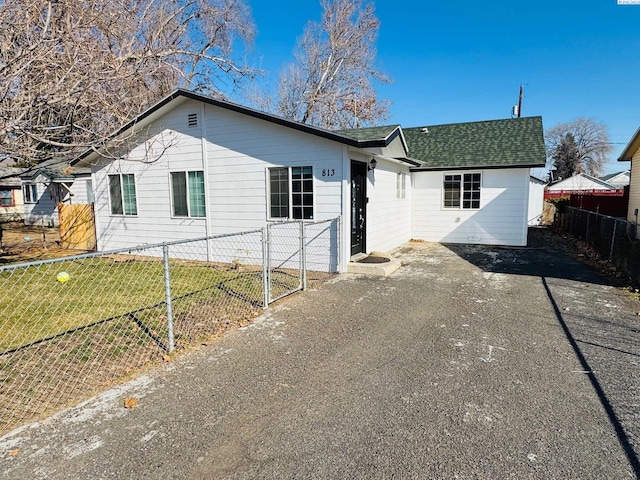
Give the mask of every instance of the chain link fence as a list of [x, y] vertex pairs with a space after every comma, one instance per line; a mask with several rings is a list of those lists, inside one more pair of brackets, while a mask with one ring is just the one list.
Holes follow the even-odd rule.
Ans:
[[322, 281], [339, 270], [339, 218], [317, 223], [293, 222], [242, 233], [131, 248], [0, 267], [0, 434], [88, 397], [116, 382], [126, 380], [145, 365], [161, 361], [169, 352], [207, 341], [234, 326], [246, 324], [271, 302], [293, 292]]
[[590, 211], [566, 206], [562, 212], [557, 212], [553, 226], [554, 230], [561, 233], [567, 233], [586, 242], [597, 250], [602, 257], [611, 261], [621, 270], [627, 274], [636, 282], [640, 283], [640, 242], [637, 238], [637, 224], [621, 218], [603, 215]]

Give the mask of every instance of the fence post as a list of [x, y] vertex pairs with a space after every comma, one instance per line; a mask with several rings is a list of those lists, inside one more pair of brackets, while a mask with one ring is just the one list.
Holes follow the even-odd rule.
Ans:
[[168, 352], [172, 352], [175, 348], [174, 327], [173, 323], [172, 302], [169, 259], [169, 247], [165, 242], [162, 246], [163, 254], [164, 273], [165, 291], [168, 335]]
[[614, 245], [615, 241], [617, 226], [618, 221], [616, 220], [614, 220], [614, 226], [612, 238], [611, 243], [609, 256], [609, 260], [611, 260], [613, 256]]
[[263, 308], [267, 308], [269, 304], [270, 295], [269, 288], [270, 283], [268, 278], [269, 272], [269, 256], [268, 239], [268, 235], [269, 227], [267, 226], [262, 229], [261, 240], [262, 244], [263, 270], [262, 274], [263, 284]]
[[305, 243], [306, 243], [305, 226], [303, 221], [300, 221], [300, 257], [301, 279], [301, 287], [304, 292], [307, 288], [306, 250]]

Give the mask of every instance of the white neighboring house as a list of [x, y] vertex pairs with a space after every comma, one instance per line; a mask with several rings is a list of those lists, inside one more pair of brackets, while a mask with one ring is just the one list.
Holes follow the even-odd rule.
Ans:
[[629, 195], [629, 201], [627, 213], [627, 220], [636, 224], [636, 235], [640, 239], [640, 231], [637, 227], [640, 211], [640, 127], [634, 134], [618, 159], [618, 161], [631, 161], [630, 172]]
[[24, 216], [23, 208], [23, 200], [20, 177], [18, 176], [22, 173], [23, 169], [7, 166], [0, 166], [0, 221], [7, 221], [22, 220]]
[[[117, 134], [133, 139], [117, 158], [89, 151], [71, 163], [75, 167], [90, 168], [94, 187], [98, 250], [104, 250], [245, 231], [289, 219], [313, 221], [342, 217], [341, 246], [339, 271], [344, 271], [351, 256], [376, 250], [389, 251], [414, 238], [441, 241], [514, 245], [526, 245], [526, 233], [530, 168], [545, 165], [541, 117], [490, 122], [493, 128], [480, 130], [482, 135], [493, 133], [502, 140], [481, 139], [493, 149], [508, 148], [509, 152], [490, 150], [495, 158], [486, 158], [488, 150], [471, 145], [478, 153], [470, 164], [466, 158], [453, 158], [445, 168], [427, 163], [436, 156], [423, 148], [424, 136], [411, 144], [400, 125], [341, 131], [330, 131], [179, 89], [125, 125]], [[465, 143], [465, 127], [450, 130]]]
[[90, 168], [71, 167], [68, 161], [62, 160], [50, 160], [39, 164], [27, 170], [20, 176], [22, 185], [22, 193], [24, 204], [24, 224], [33, 225], [59, 226], [58, 209], [58, 203], [77, 204], [93, 203], [93, 197]]
[[616, 187], [601, 179], [583, 173], [579, 173], [571, 177], [552, 183], [545, 188], [548, 192], [561, 193], [567, 192], [567, 196], [573, 193], [598, 191], [615, 190], [622, 187]]
[[546, 182], [534, 176], [530, 176], [529, 187], [529, 198], [528, 221], [528, 226], [533, 226], [540, 225], [542, 218], [544, 206], [544, 193]]
[[600, 180], [604, 181], [610, 185], [618, 189], [624, 188], [630, 184], [630, 170], [626, 170], [621, 172], [613, 173], [601, 176]]

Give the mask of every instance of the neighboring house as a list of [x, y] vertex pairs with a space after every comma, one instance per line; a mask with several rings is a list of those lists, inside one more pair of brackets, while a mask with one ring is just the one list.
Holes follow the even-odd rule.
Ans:
[[557, 181], [549, 185], [545, 189], [545, 198], [557, 198], [565, 196], [568, 197], [572, 194], [582, 194], [596, 192], [611, 191], [611, 194], [617, 194], [622, 195], [622, 187], [616, 187], [603, 180], [583, 173], [579, 173], [571, 177]]
[[[631, 161], [630, 172], [629, 199], [627, 214], [627, 220], [638, 224], [640, 209], [640, 127], [629, 142], [618, 159], [618, 161]], [[640, 239], [640, 229], [636, 228], [636, 234]]]
[[21, 175], [22, 190], [24, 205], [24, 222], [29, 225], [34, 224], [52, 226], [59, 224], [58, 213], [58, 203], [73, 204], [79, 204], [92, 203], [93, 199], [90, 168], [71, 167], [68, 161], [58, 160], [51, 160], [39, 164], [34, 167], [30, 168]]
[[[344, 238], [339, 269], [344, 271], [351, 256], [376, 250], [388, 251], [413, 238], [439, 241], [515, 245], [526, 245], [529, 180], [529, 168], [545, 165], [541, 118], [508, 120], [428, 127], [431, 135], [422, 134], [424, 128], [403, 130], [399, 125], [332, 132], [179, 89], [128, 123], [116, 134], [131, 139], [119, 158], [103, 157], [92, 149], [71, 163], [74, 167], [91, 168], [95, 198], [96, 230], [99, 250], [243, 231], [290, 219], [311, 221], [342, 217], [340, 237]], [[446, 142], [463, 148], [441, 149]]]
[[22, 220], [24, 215], [23, 208], [23, 200], [20, 177], [22, 169], [12, 167], [0, 166], [0, 222], [5, 221]]
[[630, 169], [625, 171], [608, 174], [600, 177], [600, 180], [604, 181], [615, 188], [620, 189], [626, 187], [630, 182]]
[[530, 226], [541, 225], [544, 207], [544, 193], [546, 182], [534, 176], [530, 176], [529, 187], [529, 197], [528, 220], [528, 225]]

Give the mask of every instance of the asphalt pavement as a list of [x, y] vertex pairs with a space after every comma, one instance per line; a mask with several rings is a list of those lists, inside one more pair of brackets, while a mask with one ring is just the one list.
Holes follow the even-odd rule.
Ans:
[[[0, 438], [0, 479], [358, 479], [362, 478], [469, 479], [617, 479], [640, 478], [640, 316], [640, 302], [564, 252], [550, 248], [544, 239], [528, 248], [500, 248], [411, 243], [394, 252], [404, 265], [389, 278], [343, 274], [314, 290], [287, 298], [267, 310], [258, 321], [223, 338], [44, 421], [22, 427]], [[124, 409], [124, 398], [136, 398], [136, 408]]]

